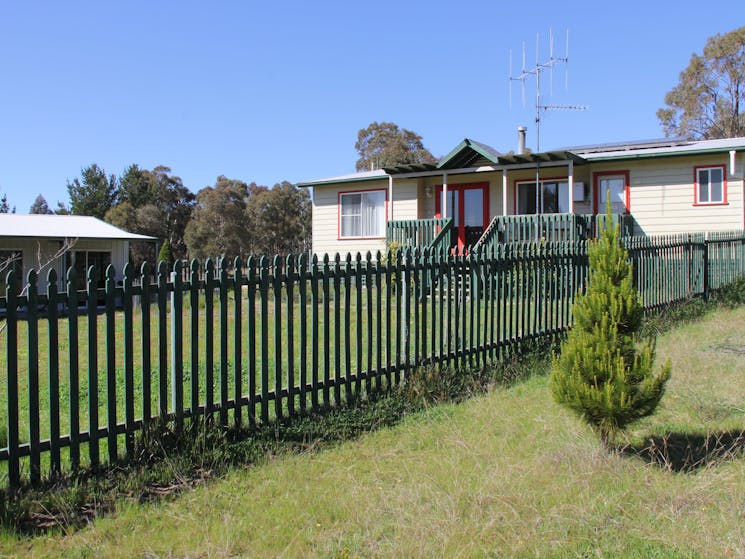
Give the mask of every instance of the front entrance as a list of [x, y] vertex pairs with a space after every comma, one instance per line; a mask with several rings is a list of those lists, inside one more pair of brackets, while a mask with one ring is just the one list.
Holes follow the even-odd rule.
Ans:
[[[451, 246], [456, 247], [461, 250], [465, 247], [472, 246], [480, 239], [488, 222], [489, 201], [488, 194], [489, 183], [464, 184], [448, 185], [445, 216], [454, 218], [453, 229], [451, 233]], [[442, 217], [443, 213], [442, 209], [443, 187], [438, 185], [435, 200], [435, 213], [437, 218]]]

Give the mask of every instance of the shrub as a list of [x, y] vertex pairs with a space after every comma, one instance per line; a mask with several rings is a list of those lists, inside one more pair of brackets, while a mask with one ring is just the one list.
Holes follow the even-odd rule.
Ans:
[[171, 246], [168, 240], [166, 239], [161, 246], [159, 251], [158, 260], [160, 262], [164, 262], [170, 266], [174, 263], [175, 259], [173, 251]]
[[[576, 412], [595, 429], [606, 447], [614, 434], [631, 423], [654, 412], [664, 392], [665, 385], [670, 375], [669, 362], [657, 374], [652, 370], [655, 355], [654, 336], [642, 341], [639, 333], [642, 323], [643, 311], [639, 297], [632, 285], [632, 272], [627, 253], [621, 246], [618, 227], [608, 218], [599, 238], [591, 242], [588, 252], [590, 268], [590, 276], [586, 293], [578, 297], [573, 308], [575, 324], [562, 345], [560, 355], [554, 359], [550, 384], [555, 400]], [[610, 218], [610, 204], [606, 212]]]

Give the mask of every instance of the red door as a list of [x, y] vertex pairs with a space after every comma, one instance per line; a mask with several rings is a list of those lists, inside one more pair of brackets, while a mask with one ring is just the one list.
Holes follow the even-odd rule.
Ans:
[[[479, 240], [488, 222], [488, 210], [489, 206], [488, 191], [488, 183], [475, 183], [471, 184], [464, 184], [448, 185], [446, 205], [446, 215], [454, 220], [451, 241], [451, 246], [457, 247], [460, 252], [465, 247], [472, 246]], [[435, 213], [437, 218], [442, 217], [443, 187], [438, 185], [435, 200]]]

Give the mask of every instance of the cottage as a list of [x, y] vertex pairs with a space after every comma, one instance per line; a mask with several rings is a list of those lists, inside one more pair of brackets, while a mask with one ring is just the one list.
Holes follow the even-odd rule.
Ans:
[[[385, 250], [387, 242], [396, 239], [406, 244], [429, 245], [436, 241], [460, 247], [477, 245], [491, 239], [515, 240], [526, 235], [560, 238], [581, 234], [592, 226], [593, 216], [604, 213], [607, 196], [628, 234], [650, 235], [716, 231], [745, 228], [743, 165], [745, 138], [696, 141], [669, 140], [632, 142], [575, 147], [533, 154], [519, 147], [516, 153], [501, 153], [486, 145], [467, 138], [436, 164], [412, 164], [299, 183], [301, 187], [313, 187], [313, 251], [317, 255]], [[518, 146], [525, 146], [523, 135]]]
[[4, 291], [6, 274], [12, 268], [25, 279], [28, 272], [33, 269], [37, 270], [42, 279], [39, 283], [39, 292], [46, 291], [46, 275], [52, 267], [57, 273], [59, 289], [63, 289], [66, 284], [66, 271], [70, 266], [75, 268], [78, 288], [82, 289], [85, 284], [86, 270], [95, 264], [100, 286], [102, 288], [107, 266], [112, 263], [116, 270], [116, 280], [121, 282], [123, 266], [129, 261], [129, 241], [145, 241], [155, 243], [156, 238], [127, 232], [93, 217], [64, 215], [33, 215], [0, 214], [0, 263], [3, 267], [2, 287]]

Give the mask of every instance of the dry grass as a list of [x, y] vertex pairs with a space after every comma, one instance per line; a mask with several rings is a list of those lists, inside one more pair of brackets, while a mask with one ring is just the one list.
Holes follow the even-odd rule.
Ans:
[[[659, 414], [637, 425], [620, 444], [619, 453], [606, 453], [586, 426], [553, 403], [544, 376], [459, 404], [434, 407], [399, 424], [326, 452], [282, 458], [258, 468], [238, 472], [162, 504], [124, 505], [118, 513], [72, 535], [50, 535], [23, 542], [6, 535], [0, 553], [30, 556], [107, 557], [587, 557], [745, 557], [745, 462], [742, 443], [735, 435], [745, 428], [745, 345], [745, 309], [726, 310], [666, 334], [658, 343], [659, 359], [672, 359], [673, 376]], [[661, 449], [668, 443], [666, 452], [649, 452], [650, 439]]]

